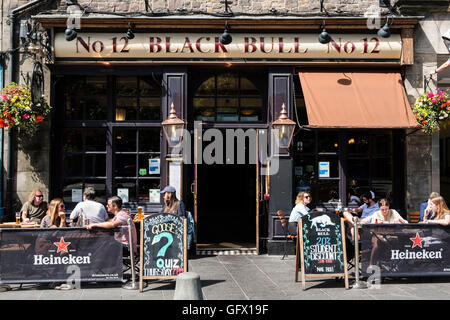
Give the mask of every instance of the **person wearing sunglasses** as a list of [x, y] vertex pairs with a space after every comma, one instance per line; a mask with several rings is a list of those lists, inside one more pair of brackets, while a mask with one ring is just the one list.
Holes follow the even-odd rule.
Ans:
[[289, 219], [288, 230], [290, 235], [297, 235], [297, 229], [298, 219], [308, 214], [310, 210], [307, 206], [307, 205], [311, 203], [312, 198], [309, 192], [308, 192], [303, 191], [299, 192], [296, 198], [295, 204], [296, 204], [294, 208], [292, 210]]
[[46, 216], [47, 208], [48, 207], [47, 202], [43, 200], [43, 195], [42, 191], [38, 189], [35, 189], [29, 194], [28, 201], [23, 204], [21, 211], [22, 221], [26, 223], [32, 222], [40, 224], [42, 219]]
[[61, 198], [55, 198], [49, 203], [47, 212], [46, 216], [42, 219], [40, 227], [43, 228], [62, 228], [66, 227], [65, 205]]

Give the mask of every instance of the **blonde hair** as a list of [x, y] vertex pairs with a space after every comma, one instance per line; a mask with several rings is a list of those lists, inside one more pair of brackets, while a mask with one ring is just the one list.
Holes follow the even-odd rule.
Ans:
[[435, 216], [434, 219], [443, 219], [444, 217], [444, 213], [449, 212], [450, 212], [450, 210], [447, 205], [443, 197], [442, 196], [438, 196], [431, 199], [430, 200], [432, 203], [439, 206], [438, 211], [437, 211]]
[[310, 195], [310, 196], [312, 195], [308, 192], [306, 191], [303, 191], [299, 192], [296, 198], [295, 203], [296, 204], [300, 203], [304, 204], [304, 196], [306, 195]]
[[50, 225], [52, 225], [59, 226], [61, 218], [59, 216], [59, 206], [64, 203], [62, 199], [60, 198], [56, 198], [52, 200], [48, 206], [47, 213], [46, 213], [49, 217], [50, 215]]
[[35, 197], [37, 192], [41, 192], [39, 193], [43, 194], [41, 190], [39, 189], [35, 189], [29, 194], [28, 198], [28, 202], [31, 204], [33, 204]]

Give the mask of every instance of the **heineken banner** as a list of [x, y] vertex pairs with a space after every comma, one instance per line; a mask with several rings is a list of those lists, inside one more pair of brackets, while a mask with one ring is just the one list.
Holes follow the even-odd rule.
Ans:
[[368, 224], [362, 226], [362, 256], [361, 267], [363, 276], [370, 276], [378, 267], [382, 276], [450, 276], [450, 227], [446, 227], [434, 224]]
[[122, 281], [122, 244], [114, 239], [114, 230], [101, 229], [89, 230], [82, 228], [51, 229], [0, 229], [0, 283], [21, 283], [83, 281]]

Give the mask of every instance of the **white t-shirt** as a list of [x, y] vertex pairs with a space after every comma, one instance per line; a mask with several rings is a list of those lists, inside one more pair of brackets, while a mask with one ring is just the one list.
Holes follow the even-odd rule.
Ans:
[[82, 215], [84, 219], [89, 219], [91, 223], [97, 223], [107, 221], [109, 217], [104, 206], [100, 203], [95, 201], [90, 200], [86, 200], [77, 204], [73, 210], [70, 215], [70, 219], [75, 219]]
[[368, 216], [368, 221], [367, 223], [375, 224], [376, 223], [403, 223], [400, 221], [405, 221], [398, 212], [394, 209], [389, 209], [390, 213], [388, 216], [388, 220], [386, 220], [380, 210], [379, 210], [375, 212], [369, 217]]

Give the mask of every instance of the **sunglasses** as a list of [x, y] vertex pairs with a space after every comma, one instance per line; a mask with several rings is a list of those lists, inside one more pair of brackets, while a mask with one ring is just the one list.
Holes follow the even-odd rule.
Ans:
[[311, 198], [311, 196], [304, 196], [304, 198], [307, 198], [305, 199], [310, 198]]
[[39, 198], [43, 198], [43, 195], [37, 195], [34, 197]]
[[62, 204], [61, 203], [60, 208], [64, 209], [66, 207], [64, 206], [66, 205]]

